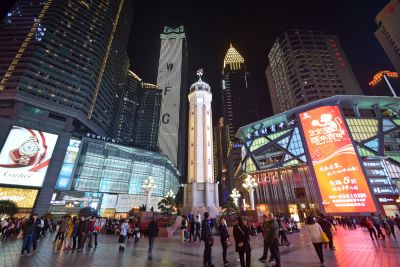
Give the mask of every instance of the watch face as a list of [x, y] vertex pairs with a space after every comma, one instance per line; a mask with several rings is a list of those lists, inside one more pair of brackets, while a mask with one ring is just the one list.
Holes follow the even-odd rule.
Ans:
[[24, 142], [19, 149], [20, 154], [22, 155], [33, 156], [38, 152], [39, 148], [37, 143], [35, 142], [31, 142], [27, 141], [29, 142]]

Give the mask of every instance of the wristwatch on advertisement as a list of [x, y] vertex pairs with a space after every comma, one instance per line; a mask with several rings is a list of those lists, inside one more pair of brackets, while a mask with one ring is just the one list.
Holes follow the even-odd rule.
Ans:
[[26, 141], [22, 143], [18, 150], [21, 156], [18, 162], [21, 165], [25, 166], [29, 165], [31, 158], [36, 156], [39, 150], [39, 144], [36, 136], [30, 136]]

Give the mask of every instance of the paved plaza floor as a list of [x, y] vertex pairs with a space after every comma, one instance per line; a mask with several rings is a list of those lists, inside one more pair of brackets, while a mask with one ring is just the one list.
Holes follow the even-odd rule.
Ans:
[[[26, 267], [36, 266], [40, 267], [53, 266], [72, 266], [76, 267], [95, 266], [133, 266], [138, 267], [145, 266], [188, 267], [202, 266], [203, 244], [181, 243], [179, 237], [169, 238], [157, 238], [153, 252], [149, 255], [147, 251], [148, 247], [148, 240], [144, 237], [136, 244], [128, 242], [124, 254], [119, 254], [116, 236], [103, 234], [99, 236], [99, 245], [96, 249], [86, 250], [82, 252], [70, 251], [57, 251], [51, 240], [52, 236], [48, 236], [39, 242], [38, 251], [35, 255], [20, 257], [21, 240], [10, 240], [6, 242], [0, 242], [0, 266], [22, 266]], [[400, 266], [400, 233], [396, 230], [399, 240], [391, 239], [372, 241], [367, 232], [360, 230], [346, 230], [341, 228], [334, 234], [334, 240], [337, 251], [324, 250], [326, 266], [350, 266], [354, 267], [363, 266], [374, 266], [391, 267]], [[294, 245], [290, 247], [280, 247], [283, 267], [302, 267], [319, 266], [319, 261], [313, 247], [305, 233], [289, 234], [289, 239]], [[258, 261], [262, 253], [262, 236], [252, 237], [252, 266], [272, 266]], [[223, 266], [221, 256], [221, 247], [218, 236], [212, 253], [213, 263], [217, 266]], [[228, 260], [232, 263], [228, 266], [241, 266], [237, 261], [238, 257], [232, 246], [228, 250]]]

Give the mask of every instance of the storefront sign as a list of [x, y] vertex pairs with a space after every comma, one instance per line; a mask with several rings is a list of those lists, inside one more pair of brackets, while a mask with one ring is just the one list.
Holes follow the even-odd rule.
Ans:
[[395, 199], [393, 198], [380, 197], [379, 199], [378, 197], [378, 201], [381, 203], [395, 202]]
[[80, 147], [81, 141], [72, 139], [70, 139], [69, 143], [60, 173], [56, 184], [55, 189], [60, 190], [69, 190], [71, 186], [72, 181], [73, 171], [78, 153]]
[[34, 189], [9, 188], [4, 187], [0, 187], [0, 200], [6, 200], [15, 202], [18, 208], [33, 208], [36, 198], [38, 194], [38, 190]]
[[58, 137], [57, 135], [31, 129], [13, 126], [0, 153], [0, 184], [4, 184], [26, 186], [41, 187], [43, 183]]
[[[146, 205], [147, 195], [139, 195], [123, 194], [119, 194], [117, 203], [116, 208], [116, 212], [126, 212], [130, 211], [133, 207], [139, 207], [143, 205]], [[157, 205], [160, 200], [161, 202], [162, 197], [151, 196], [150, 200], [151, 206], [153, 206], [154, 210], [155, 210], [159, 209]]]
[[257, 181], [259, 184], [264, 183], [274, 183], [280, 181], [278, 180], [283, 180], [283, 176], [281, 175], [268, 175], [265, 173], [258, 173], [256, 174], [252, 174], [252, 178], [253, 176]]
[[303, 129], [308, 151], [309, 153], [323, 201], [328, 201], [332, 204], [324, 208], [327, 213], [348, 213], [375, 212], [376, 208], [364, 174], [359, 161], [350, 137], [339, 109], [337, 106], [323, 106], [318, 108], [299, 114], [300, 121]]

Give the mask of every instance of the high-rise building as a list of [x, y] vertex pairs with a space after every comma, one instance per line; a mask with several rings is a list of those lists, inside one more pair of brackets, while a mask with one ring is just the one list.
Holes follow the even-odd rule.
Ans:
[[226, 54], [223, 62], [222, 77], [222, 88], [221, 92], [222, 96], [222, 110], [224, 121], [224, 126], [228, 134], [228, 138], [226, 140], [227, 144], [223, 146], [227, 147], [227, 153], [223, 161], [228, 162], [228, 184], [232, 184], [235, 170], [241, 162], [241, 144], [234, 136], [237, 130], [242, 126], [254, 120], [254, 110], [255, 106], [252, 100], [252, 90], [250, 80], [250, 74], [246, 69], [245, 60], [231, 44]]
[[135, 74], [131, 71], [129, 71], [119, 96], [118, 106], [115, 110], [116, 123], [115, 124], [113, 137], [120, 143], [126, 144], [130, 144], [134, 143], [135, 139], [137, 113], [139, 106], [139, 95], [141, 90], [142, 84], [142, 79]]
[[275, 114], [279, 113], [315, 100], [341, 94], [358, 95], [363, 94], [337, 37], [332, 35], [324, 35], [321, 31], [317, 31], [293, 29], [285, 32], [276, 40], [268, 56], [269, 64], [266, 71], [266, 75]]
[[185, 154], [187, 142], [187, 97], [186, 81], [187, 61], [186, 38], [183, 25], [175, 29], [166, 26], [163, 33], [160, 35], [161, 41], [161, 45], [157, 80], [157, 84], [163, 91], [161, 107], [160, 124], [158, 138], [158, 145], [160, 150], [169, 157], [171, 161], [175, 164], [182, 174], [186, 173]]
[[162, 94], [162, 90], [158, 86], [148, 83], [143, 82], [141, 78], [131, 71], [129, 71], [126, 80], [122, 89], [115, 115], [118, 120], [114, 132], [114, 137], [117, 142], [136, 146], [145, 149], [152, 150], [156, 150], [160, 116], [160, 110]]
[[149, 150], [157, 150], [157, 144], [159, 127], [160, 113], [162, 94], [162, 90], [158, 86], [148, 83], [143, 83], [142, 88], [140, 94], [140, 101], [135, 124], [136, 128], [135, 135], [135, 140], [134, 142], [135, 146]]
[[376, 37], [398, 73], [400, 73], [400, 0], [390, 0], [388, 4], [379, 12], [375, 20], [379, 28], [375, 33]]
[[229, 195], [229, 191], [230, 185], [228, 184], [229, 180], [228, 173], [228, 168], [229, 164], [227, 154], [228, 156], [229, 137], [227, 129], [225, 125], [224, 118], [220, 117], [217, 124], [215, 124], [214, 129], [214, 172], [215, 180], [219, 182], [219, 198], [221, 205], [227, 202]]
[[119, 91], [119, 86], [128, 71], [128, 62], [125, 51], [132, 21], [132, 1], [122, 0], [105, 2], [100, 0], [86, 1], [34, 1], [18, 0], [2, 21], [0, 31], [0, 116], [18, 121], [26, 126], [77, 133], [91, 132], [101, 135], [111, 135], [110, 131], [113, 127], [113, 111]]

